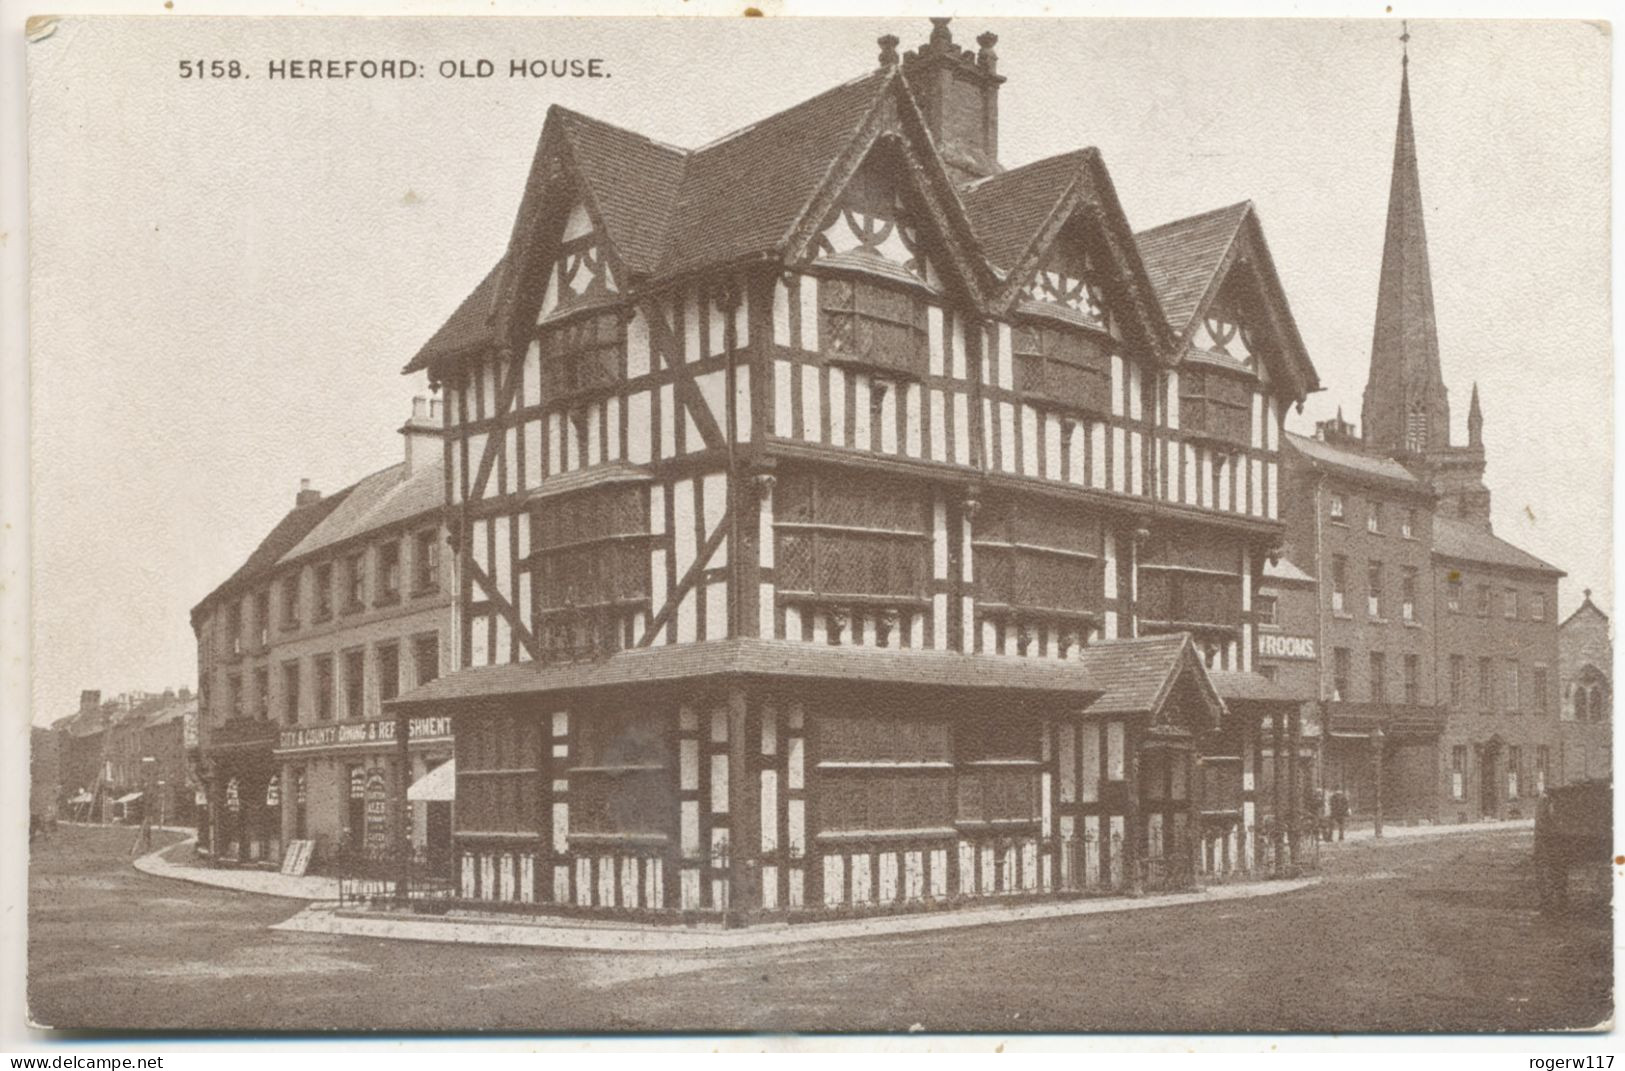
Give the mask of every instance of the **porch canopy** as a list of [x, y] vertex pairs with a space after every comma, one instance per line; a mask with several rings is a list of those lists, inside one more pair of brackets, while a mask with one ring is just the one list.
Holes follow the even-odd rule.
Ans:
[[1092, 644], [1070, 659], [1014, 658], [907, 649], [818, 645], [776, 640], [744, 639], [622, 651], [600, 660], [549, 664], [527, 662], [469, 669], [432, 681], [383, 704], [395, 715], [477, 709], [513, 698], [569, 693], [608, 687], [689, 683], [709, 679], [796, 679], [973, 690], [1015, 696], [1061, 698], [1076, 711], [1092, 716], [1149, 716], [1154, 724], [1173, 717], [1177, 706], [1192, 730], [1217, 727], [1226, 710], [1188, 634], [1178, 633]]
[[117, 805], [127, 804], [141, 798], [144, 793], [138, 792], [134, 792], [123, 796], [113, 801]]
[[622, 651], [600, 660], [548, 664], [528, 662], [468, 669], [437, 679], [383, 704], [396, 715], [463, 707], [477, 709], [483, 701], [575, 692], [614, 686], [654, 685], [728, 678], [791, 678], [993, 691], [1011, 694], [1066, 696], [1081, 710], [1105, 694], [1080, 660], [1016, 659], [908, 649], [827, 646], [776, 640], [737, 639]]
[[446, 802], [455, 800], [456, 777], [455, 760], [453, 759], [442, 763], [417, 780], [408, 788], [407, 799], [414, 802]]

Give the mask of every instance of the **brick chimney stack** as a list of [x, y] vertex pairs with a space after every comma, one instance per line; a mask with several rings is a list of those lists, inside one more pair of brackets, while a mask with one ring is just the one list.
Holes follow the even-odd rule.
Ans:
[[80, 712], [93, 711], [99, 709], [101, 702], [101, 690], [86, 689], [81, 691]]
[[[932, 32], [926, 44], [902, 57], [903, 72], [918, 102], [936, 144], [954, 179], [963, 184], [1002, 171], [998, 161], [998, 91], [1006, 79], [997, 73], [996, 35], [988, 31], [977, 38], [978, 50], [974, 52], [954, 44], [948, 18], [932, 17]], [[883, 38], [881, 62], [885, 66], [889, 51]]]
[[320, 501], [323, 493], [311, 487], [311, 481], [307, 478], [301, 478], [299, 490], [296, 495], [296, 508], [306, 506]]
[[414, 397], [412, 415], [399, 430], [405, 439], [405, 465], [404, 478], [410, 478], [419, 467], [428, 464], [442, 464], [444, 428], [441, 399], [437, 397], [430, 399], [420, 395]]

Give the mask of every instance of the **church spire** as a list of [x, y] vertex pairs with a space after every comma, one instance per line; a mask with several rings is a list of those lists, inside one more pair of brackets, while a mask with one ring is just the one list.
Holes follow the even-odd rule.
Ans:
[[1467, 421], [1468, 427], [1468, 446], [1473, 447], [1482, 447], [1482, 432], [1483, 418], [1479, 398], [1478, 386], [1475, 380], [1472, 389], [1470, 405]]
[[1408, 81], [1408, 26], [1400, 38], [1404, 47], [1397, 128], [1369, 376], [1361, 416], [1366, 443], [1388, 452], [1423, 453], [1448, 446], [1449, 410], [1440, 368], [1434, 306]]

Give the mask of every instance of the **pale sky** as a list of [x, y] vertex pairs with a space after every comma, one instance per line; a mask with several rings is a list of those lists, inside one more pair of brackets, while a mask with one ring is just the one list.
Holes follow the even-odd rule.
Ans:
[[[301, 476], [330, 493], [400, 458], [399, 426], [424, 382], [398, 371], [502, 252], [547, 106], [557, 102], [678, 145], [695, 146], [873, 68], [878, 34], [893, 32], [914, 48], [930, 31], [924, 17], [878, 20], [82, 20], [31, 46], [34, 721], [70, 713], [82, 687], [119, 691], [195, 684], [197, 657], [187, 614], [290, 508]], [[1586, 23], [1411, 22], [1412, 94], [1444, 374], [1461, 443], [1472, 381], [1480, 383], [1496, 532], [1568, 571], [1559, 606], [1568, 614], [1586, 586], [1612, 612], [1612, 375], [1609, 320], [1608, 39]], [[1358, 422], [1375, 304], [1400, 74], [1397, 22], [964, 20], [953, 25], [961, 44], [988, 28], [1000, 34], [1002, 161], [1009, 167], [1085, 145], [1099, 146], [1135, 229], [1247, 198], [1255, 201], [1297, 322], [1325, 387], [1290, 424], [1303, 432], [1338, 407]], [[411, 57], [430, 71], [409, 82], [269, 81], [268, 58]], [[599, 57], [612, 77], [597, 81], [509, 80], [508, 58]], [[246, 81], [181, 81], [178, 59], [239, 57], [252, 76]], [[487, 57], [500, 73], [491, 79], [442, 80], [439, 61]]]

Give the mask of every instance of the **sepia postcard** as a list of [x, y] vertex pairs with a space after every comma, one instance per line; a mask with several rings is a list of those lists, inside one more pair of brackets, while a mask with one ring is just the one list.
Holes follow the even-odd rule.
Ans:
[[1613, 1023], [1613, 508], [1611, 28], [1581, 21], [1002, 18], [945, 11], [843, 18], [205, 18], [154, 8], [147, 16], [35, 15], [26, 23], [30, 653], [26, 1009], [38, 1042], [89, 1032], [648, 1034], [1504, 1034], [1594, 1050]]

